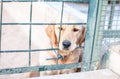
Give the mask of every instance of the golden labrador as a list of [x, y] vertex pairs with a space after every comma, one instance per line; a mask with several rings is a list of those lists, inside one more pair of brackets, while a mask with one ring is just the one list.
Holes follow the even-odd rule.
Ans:
[[[45, 60], [42, 64], [42, 61], [40, 61], [41, 63], [41, 65], [54, 65], [56, 64], [56, 60], [58, 60], [58, 64], [63, 64], [78, 63], [81, 58], [83, 49], [82, 48], [78, 48], [76, 47], [81, 46], [85, 39], [85, 35], [86, 31], [85, 26], [71, 25], [62, 25], [62, 27], [59, 26], [61, 25], [57, 25], [53, 26], [55, 25], [51, 26], [53, 25], [49, 26], [46, 29], [46, 33], [50, 41], [50, 44], [49, 44], [51, 48], [59, 48], [59, 50], [49, 51], [48, 50], [46, 54], [44, 53], [40, 53], [42, 54], [44, 54], [40, 56], [46, 58], [43, 60]], [[66, 69], [60, 70], [48, 71], [40, 72], [40, 75], [47, 75], [62, 74], [76, 72], [77, 68], [75, 69]], [[61, 33], [60, 31], [61, 29]], [[59, 38], [60, 36], [60, 40]], [[58, 57], [57, 55], [58, 53]]]

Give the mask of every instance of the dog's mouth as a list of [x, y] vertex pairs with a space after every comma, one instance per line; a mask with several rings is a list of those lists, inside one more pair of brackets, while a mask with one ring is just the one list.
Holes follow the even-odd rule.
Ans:
[[71, 49], [67, 48], [63, 48], [63, 50], [69, 51]]
[[72, 51], [66, 50], [58, 50], [59, 54], [64, 58], [67, 58], [71, 53], [72, 55]]

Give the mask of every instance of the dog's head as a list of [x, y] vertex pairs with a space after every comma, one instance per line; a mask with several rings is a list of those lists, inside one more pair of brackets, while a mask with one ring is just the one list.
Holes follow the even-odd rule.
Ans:
[[[75, 48], [80, 45], [84, 42], [85, 38], [85, 35], [86, 31], [85, 26], [70, 25], [62, 25], [62, 27], [59, 26], [61, 25], [58, 25], [54, 26], [48, 26], [46, 29], [47, 36], [50, 38], [54, 47], [58, 47], [58, 43], [59, 44], [59, 48], [61, 51], [65, 51], [67, 52], [70, 51], [68, 52], [75, 50], [73, 49], [77, 49]], [[60, 31], [61, 29], [61, 33]], [[59, 38], [60, 36], [60, 40]]]

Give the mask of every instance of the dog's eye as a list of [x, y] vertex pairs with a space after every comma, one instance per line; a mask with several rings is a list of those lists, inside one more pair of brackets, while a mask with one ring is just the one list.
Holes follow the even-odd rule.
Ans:
[[58, 28], [61, 30], [63, 30], [63, 28], [61, 27]]
[[72, 30], [75, 32], [79, 31], [79, 29], [75, 28]]

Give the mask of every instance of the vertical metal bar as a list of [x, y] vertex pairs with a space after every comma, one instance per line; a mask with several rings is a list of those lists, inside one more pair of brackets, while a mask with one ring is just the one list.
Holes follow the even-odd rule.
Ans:
[[[0, 3], [0, 52], [1, 50], [1, 46], [2, 34], [2, 17], [3, 5], [3, 1], [1, 0]], [[1, 54], [0, 53], [0, 55], [1, 55]]]
[[109, 20], [108, 29], [111, 29], [113, 21], [114, 13], [115, 6], [116, 0], [111, 0], [111, 7]]
[[[32, 29], [32, 25], [30, 24], [29, 33], [29, 50], [31, 50], [31, 37]], [[32, 2], [31, 0], [30, 9], [30, 22], [31, 24], [32, 22]], [[29, 51], [29, 66], [31, 66], [31, 51]]]
[[94, 37], [95, 31], [96, 25], [95, 27], [97, 17], [98, 3], [99, 0], [90, 0], [89, 6], [88, 19], [87, 29], [85, 30], [87, 30], [86, 35], [85, 42], [85, 46], [83, 56], [82, 62], [82, 66], [81, 70], [84, 71], [89, 71], [90, 70], [91, 60], [92, 62], [93, 49]]
[[[60, 20], [60, 29], [61, 27], [62, 28], [63, 15], [64, 7], [64, 2], [62, 2], [62, 7]], [[61, 29], [60, 30], [59, 35], [59, 42], [60, 42]], [[59, 48], [59, 43], [58, 45]]]
[[[62, 24], [63, 16], [64, 6], [64, 2], [62, 2], [62, 8], [61, 13], [60, 24], [60, 28], [61, 28], [62, 28]], [[61, 29], [60, 29], [59, 34], [59, 42], [60, 42], [61, 30]], [[60, 53], [57, 53], [57, 57], [59, 54]], [[58, 65], [58, 60], [56, 62]], [[58, 47], [59, 49], [59, 45], [58, 43]]]
[[[102, 54], [101, 53], [101, 49], [100, 51], [102, 44], [103, 35], [105, 20], [106, 14], [108, 1], [106, 0], [99, 0], [98, 8], [96, 20], [95, 29], [94, 39], [93, 48], [92, 53], [93, 51], [92, 56], [91, 60], [92, 58], [90, 66], [90, 70], [94, 70], [98, 68], [100, 63], [101, 56]], [[103, 15], [102, 13], [103, 11]]]

